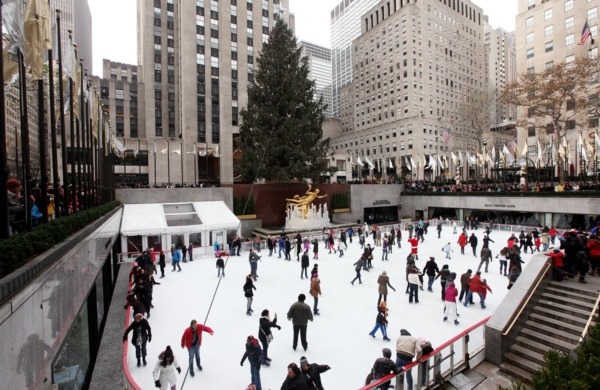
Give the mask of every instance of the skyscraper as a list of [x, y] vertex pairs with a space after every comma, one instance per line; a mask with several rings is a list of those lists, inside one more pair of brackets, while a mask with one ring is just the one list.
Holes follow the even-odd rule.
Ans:
[[331, 69], [331, 49], [303, 41], [300, 44], [303, 57], [308, 57], [308, 62], [310, 69], [310, 78], [316, 81], [316, 89], [317, 95], [315, 98], [323, 97], [323, 103], [327, 105], [325, 112], [325, 118], [333, 118], [333, 106], [331, 78], [332, 74]]
[[73, 31], [73, 42], [77, 44], [78, 57], [84, 58], [84, 67], [87, 67], [89, 75], [93, 73], [92, 40], [92, 18], [88, 2], [87, 0], [50, 0], [50, 5], [53, 18], [53, 25], [56, 20], [55, 9], [61, 9], [61, 42], [63, 53], [67, 50], [69, 42], [69, 30]]
[[[179, 156], [170, 157], [176, 162], [170, 164], [171, 181], [178, 183], [182, 175], [185, 183], [204, 182], [234, 183], [234, 138], [239, 132], [239, 112], [247, 103], [247, 86], [253, 81], [256, 59], [276, 20], [281, 16], [289, 25], [288, 0], [180, 0], [138, 0], [138, 61], [142, 68], [139, 81], [145, 85], [146, 113], [139, 115], [146, 120], [145, 127], [148, 138], [152, 138], [171, 151], [181, 150]], [[157, 181], [167, 182], [168, 155], [160, 154], [157, 163]], [[193, 158], [198, 158], [198, 171], [194, 173]], [[200, 159], [195, 155], [201, 153]]]
[[333, 114], [335, 118], [340, 118], [340, 98], [341, 88], [352, 82], [352, 65], [351, 46], [354, 39], [358, 38], [361, 34], [362, 16], [381, 0], [342, 0], [331, 12], [331, 31], [332, 83], [333, 105]]

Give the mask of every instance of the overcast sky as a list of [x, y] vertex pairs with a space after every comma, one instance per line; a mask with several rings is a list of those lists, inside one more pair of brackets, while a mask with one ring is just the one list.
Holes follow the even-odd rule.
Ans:
[[[136, 14], [137, 0], [88, 0], [91, 10], [93, 22], [93, 36], [94, 74], [102, 76], [102, 60], [106, 58], [114, 61], [133, 64], [137, 64], [137, 18]], [[296, 15], [296, 33], [300, 39], [324, 46], [330, 47], [330, 12], [341, 0], [290, 0], [290, 11]], [[483, 9], [485, 14], [489, 16], [491, 25], [495, 28], [501, 27], [509, 31], [514, 30], [515, 19], [517, 12], [517, 0], [472, 0]]]

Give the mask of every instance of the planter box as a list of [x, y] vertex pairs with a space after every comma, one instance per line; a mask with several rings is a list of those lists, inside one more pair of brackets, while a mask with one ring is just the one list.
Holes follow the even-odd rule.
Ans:
[[339, 209], [333, 209], [333, 211], [331, 211], [335, 214], [340, 213], [348, 213], [350, 212], [350, 208], [341, 208]]
[[409, 218], [407, 219], [402, 219], [399, 221], [403, 224], [409, 224], [411, 223], [411, 219]]
[[257, 219], [257, 215], [255, 214], [250, 214], [246, 215], [236, 215], [236, 217], [240, 220], [244, 220]]

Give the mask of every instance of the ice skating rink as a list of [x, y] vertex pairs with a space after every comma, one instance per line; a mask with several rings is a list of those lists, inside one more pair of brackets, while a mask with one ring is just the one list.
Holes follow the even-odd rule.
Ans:
[[[309, 293], [310, 281], [300, 278], [301, 267], [294, 254], [291, 262], [278, 258], [276, 253], [268, 258], [268, 251], [261, 250], [252, 316], [246, 316], [246, 301], [242, 287], [249, 272], [248, 252], [242, 252], [240, 257], [230, 257], [207, 321], [206, 316], [219, 280], [214, 257], [195, 258], [193, 262], [181, 263], [182, 272], [172, 272], [168, 258], [165, 278], [156, 280], [162, 284], [154, 287], [153, 309], [149, 321], [154, 336], [148, 346], [147, 367], [136, 367], [135, 351], [129, 338], [128, 362], [133, 378], [143, 390], [155, 389], [152, 373], [158, 354], [170, 345], [183, 369], [178, 378], [177, 390], [181, 389], [188, 362], [188, 351], [181, 348], [181, 336], [193, 318], [212, 328], [215, 336], [204, 333], [201, 349], [201, 363], [203, 371], [196, 370], [194, 379], [188, 375], [184, 389], [211, 389], [244, 390], [250, 382], [250, 372], [248, 360], [241, 368], [240, 362], [245, 350], [245, 342], [248, 334], [258, 338], [260, 312], [268, 308], [272, 318], [276, 312], [281, 330], [273, 329], [274, 339], [269, 347], [270, 367], [261, 367], [262, 389], [279, 390], [287, 374], [287, 365], [292, 362], [299, 364], [300, 356], [306, 356], [310, 363], [328, 364], [332, 369], [322, 375], [323, 387], [329, 390], [357, 389], [363, 386], [376, 358], [380, 357], [382, 348], [387, 347], [395, 351], [395, 342], [402, 327], [416, 337], [421, 336], [430, 341], [434, 348], [493, 313], [507, 292], [508, 279], [499, 273], [499, 261], [494, 258], [488, 273], [481, 273], [494, 292], [487, 296], [486, 309], [481, 310], [478, 297], [474, 297], [475, 305], [466, 308], [458, 304], [460, 326], [451, 321], [443, 322], [443, 307], [439, 278], [433, 285], [433, 293], [426, 291], [427, 276], [424, 277], [425, 291], [419, 291], [420, 304], [409, 304], [406, 293], [405, 266], [410, 247], [407, 241], [408, 232], [403, 232], [402, 249], [394, 248], [387, 261], [381, 261], [382, 249], [378, 247], [374, 250], [373, 270], [362, 273], [362, 284], [349, 284], [355, 275], [354, 264], [362, 252], [356, 237], [342, 258], [327, 252], [320, 241], [318, 263], [322, 294], [319, 300], [320, 313], [307, 328], [308, 349], [305, 353], [299, 342], [297, 351], [292, 350], [293, 325], [285, 316], [301, 292], [307, 296], [306, 303], [312, 307], [313, 300]], [[465, 255], [461, 255], [457, 241], [459, 234], [452, 234], [452, 228], [444, 227], [440, 239], [433, 225], [419, 247], [419, 260], [415, 264], [422, 270], [428, 258], [434, 256], [440, 270], [445, 263], [459, 277], [470, 268], [475, 273], [480, 257], [474, 257], [470, 246], [465, 247]], [[376, 322], [378, 292], [377, 277], [385, 269], [396, 292], [389, 290], [388, 301], [389, 313], [388, 342], [383, 341], [380, 332], [375, 340], [369, 334]], [[505, 244], [511, 233], [492, 230], [490, 248], [494, 257]], [[471, 335], [470, 351], [482, 343], [482, 331]], [[453, 246], [452, 260], [446, 260], [442, 247], [449, 242]], [[475, 231], [479, 241], [477, 252], [482, 248], [483, 228]], [[526, 267], [531, 254], [523, 254]], [[309, 273], [314, 264], [311, 251]], [[373, 246], [372, 237], [366, 240]], [[127, 267], [120, 272], [130, 272]]]

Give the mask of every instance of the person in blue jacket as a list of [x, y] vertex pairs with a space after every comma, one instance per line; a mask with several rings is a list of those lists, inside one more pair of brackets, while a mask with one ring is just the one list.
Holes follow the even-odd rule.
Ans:
[[181, 272], [180, 262], [182, 257], [181, 251], [179, 247], [176, 247], [173, 254], [172, 261], [173, 267], [172, 271], [174, 272], [176, 270], [176, 266], [178, 268], [178, 272]]
[[250, 364], [251, 378], [251, 383], [255, 386], [257, 390], [262, 390], [261, 386], [260, 375], [260, 371], [261, 365], [263, 361], [263, 352], [261, 347], [259, 343], [259, 340], [250, 335], [247, 339], [245, 347], [246, 350], [242, 358], [240, 365], [243, 366], [247, 357]]

